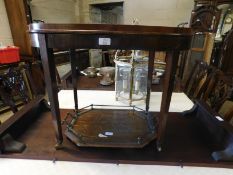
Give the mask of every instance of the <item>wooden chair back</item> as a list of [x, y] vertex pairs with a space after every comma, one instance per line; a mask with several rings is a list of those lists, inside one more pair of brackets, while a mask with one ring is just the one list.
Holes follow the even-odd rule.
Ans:
[[232, 76], [225, 75], [221, 70], [217, 69], [216, 70], [212, 72], [212, 74], [208, 77], [208, 81], [205, 86], [205, 89], [202, 91], [203, 92], [198, 94], [198, 98], [203, 100], [210, 105], [210, 107], [214, 109], [215, 111], [219, 111], [219, 110], [223, 104], [226, 100], [233, 100], [233, 80]]
[[197, 95], [201, 89], [201, 85], [205, 79], [209, 71], [209, 67], [207, 63], [206, 62], [197, 60], [195, 63], [195, 64], [190, 72], [190, 73], [187, 80], [185, 84], [184, 91], [189, 98], [194, 99], [198, 96]]
[[221, 12], [216, 6], [212, 5], [204, 5], [198, 7], [192, 11], [190, 23], [190, 27], [196, 31], [201, 32], [210, 32], [215, 33], [217, 32], [217, 28], [220, 20]]

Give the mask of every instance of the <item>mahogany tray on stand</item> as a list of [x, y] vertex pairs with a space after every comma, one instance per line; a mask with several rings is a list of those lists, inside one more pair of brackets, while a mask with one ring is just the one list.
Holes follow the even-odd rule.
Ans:
[[[113, 147], [130, 148], [128, 147], [137, 148], [142, 148], [156, 138], [156, 122], [154, 117], [148, 114], [143, 110], [134, 106], [120, 106], [123, 108], [128, 108], [126, 109], [105, 109], [95, 108], [103, 105], [91, 105], [84, 108], [78, 112], [68, 113], [63, 123], [67, 124], [65, 135], [73, 142], [78, 146], [85, 147]], [[116, 106], [104, 105], [104, 107], [120, 107]]]
[[[75, 112], [70, 115], [72, 122], [67, 124], [66, 136], [78, 146], [116, 147], [142, 147], [152, 140], [156, 138], [157, 148], [160, 152], [164, 136], [174, 82], [180, 51], [189, 50], [192, 38], [192, 32], [190, 28], [164, 27], [129, 25], [84, 24], [31, 24], [29, 27], [33, 47], [39, 47], [45, 76], [46, 85], [50, 102], [54, 125], [56, 133], [57, 144], [57, 148], [61, 148], [63, 140], [58, 98], [57, 94], [58, 90], [55, 69], [55, 65], [53, 53], [53, 49], [62, 50], [69, 50], [72, 73], [72, 81], [74, 92]], [[82, 111], [78, 107], [77, 81], [78, 59], [76, 55], [75, 49], [113, 49], [136, 50], [147, 50], [149, 53], [146, 106], [145, 110], [136, 115], [137, 111], [117, 110], [94, 109], [81, 115]], [[150, 114], [149, 109], [150, 95], [155, 53], [161, 51], [166, 52], [166, 70], [163, 83], [163, 92], [160, 112], [156, 120]], [[73, 126], [73, 128], [68, 127]]]

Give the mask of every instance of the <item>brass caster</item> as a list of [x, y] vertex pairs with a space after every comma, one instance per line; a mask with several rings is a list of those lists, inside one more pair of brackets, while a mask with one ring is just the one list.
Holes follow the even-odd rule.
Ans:
[[63, 147], [62, 143], [58, 143], [55, 145], [55, 149], [58, 150], [63, 149]]
[[46, 100], [44, 99], [42, 102], [46, 108], [46, 109], [51, 110], [51, 108], [50, 103]]
[[161, 152], [162, 150], [162, 148], [160, 144], [158, 143], [157, 142], [157, 147], [156, 147], [158, 152]]
[[157, 147], [157, 151], [160, 152], [162, 151], [162, 148], [161, 147]]

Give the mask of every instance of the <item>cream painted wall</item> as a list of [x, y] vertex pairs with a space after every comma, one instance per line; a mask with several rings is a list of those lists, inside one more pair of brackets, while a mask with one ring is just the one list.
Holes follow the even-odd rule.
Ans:
[[91, 4], [111, 2], [124, 2], [124, 24], [131, 24], [134, 17], [139, 20], [139, 24], [144, 25], [155, 25], [172, 26], [176, 26], [182, 22], [189, 22], [192, 10], [194, 5], [194, 1], [190, 0], [78, 0], [79, 5], [79, 9], [80, 15], [78, 20], [82, 23], [90, 23], [89, 6]]
[[13, 41], [10, 28], [8, 19], [5, 6], [4, 0], [0, 0], [0, 43], [2, 43], [4, 45], [13, 45]]
[[124, 22], [129, 25], [132, 21], [133, 16], [139, 20], [139, 24], [148, 25], [152, 25], [173, 26], [177, 26], [179, 23], [184, 22], [189, 22], [192, 10], [194, 5], [193, 4], [193, 0], [145, 0], [143, 1], [139, 0], [126, 0], [125, 2], [124, 17], [125, 15]]
[[[139, 24], [144, 25], [154, 25], [175, 26], [179, 23], [189, 21], [193, 4], [193, 0], [32, 0], [32, 11], [34, 19], [40, 19], [44, 20], [49, 23], [74, 23], [78, 22], [83, 23], [90, 23], [89, 6], [90, 4], [112, 2], [124, 1], [124, 24], [131, 24], [134, 17], [139, 20]], [[3, 43], [5, 45], [12, 45], [13, 41], [10, 29], [5, 7], [4, 0], [0, 0], [0, 43]]]
[[43, 20], [47, 23], [76, 23], [76, 13], [75, 15], [76, 0], [32, 0], [31, 4], [31, 8], [32, 14], [33, 19]]

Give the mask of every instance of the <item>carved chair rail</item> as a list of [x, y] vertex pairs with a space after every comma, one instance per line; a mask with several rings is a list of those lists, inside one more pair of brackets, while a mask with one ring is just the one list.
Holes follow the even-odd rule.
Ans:
[[189, 75], [184, 87], [184, 91], [189, 98], [191, 99], [195, 99], [199, 97], [203, 90], [205, 90], [203, 86], [205, 85], [208, 80], [208, 76], [207, 75], [211, 73], [212, 69], [210, 68], [206, 62], [198, 60], [196, 60], [194, 65]]
[[14, 113], [18, 111], [16, 103], [16, 101], [21, 102], [24, 104], [28, 103], [32, 97], [32, 95], [36, 94], [36, 88], [34, 84], [34, 81], [31, 75], [30, 69], [28, 64], [24, 64], [26, 65], [21, 65], [17, 67], [11, 67], [4, 71], [5, 72], [0, 75], [0, 99], [2, 103], [2, 107], [5, 106], [9, 106], [10, 108]]
[[198, 7], [192, 11], [190, 23], [191, 28], [198, 32], [211, 32], [216, 33], [220, 18], [221, 14], [221, 10], [220, 10], [214, 5], [204, 5], [199, 7]]

